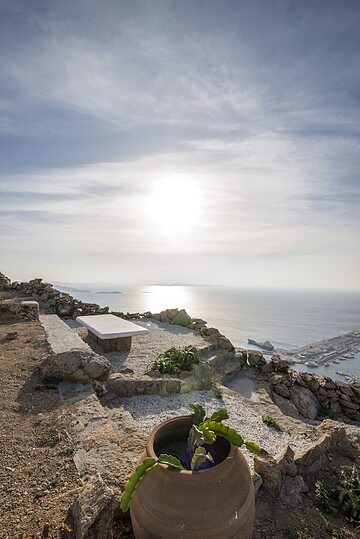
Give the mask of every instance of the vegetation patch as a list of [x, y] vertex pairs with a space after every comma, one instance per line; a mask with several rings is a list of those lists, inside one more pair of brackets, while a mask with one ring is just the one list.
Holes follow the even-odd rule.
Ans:
[[158, 372], [162, 374], [178, 375], [184, 371], [190, 371], [194, 365], [199, 363], [198, 350], [194, 347], [192, 345], [177, 348], [173, 347], [160, 355], [151, 363], [147, 372]]
[[279, 424], [276, 419], [271, 416], [267, 415], [263, 416], [262, 415], [262, 419], [263, 423], [270, 427], [271, 427], [281, 432], [282, 430], [281, 426]]

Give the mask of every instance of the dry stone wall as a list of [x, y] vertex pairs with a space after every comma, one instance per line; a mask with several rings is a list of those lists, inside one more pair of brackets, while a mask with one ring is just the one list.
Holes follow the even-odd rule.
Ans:
[[246, 356], [246, 364], [254, 368], [258, 375], [267, 382], [274, 401], [281, 408], [286, 408], [286, 403], [292, 403], [302, 417], [312, 420], [316, 419], [318, 415], [345, 416], [356, 421], [360, 421], [360, 382], [353, 380], [347, 383], [311, 373], [299, 373], [292, 369], [286, 361], [275, 355], [268, 362], [260, 351], [242, 351]]

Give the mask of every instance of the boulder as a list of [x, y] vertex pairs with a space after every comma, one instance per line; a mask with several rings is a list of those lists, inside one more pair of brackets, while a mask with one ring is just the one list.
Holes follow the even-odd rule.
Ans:
[[288, 387], [282, 384], [277, 384], [272, 387], [273, 391], [282, 397], [288, 399], [290, 396], [290, 391]]
[[274, 355], [271, 359], [274, 367], [274, 370], [277, 372], [282, 372], [287, 373], [289, 370], [289, 364], [279, 356], [278, 355]]
[[318, 378], [309, 373], [304, 372], [306, 373], [300, 373], [301, 378], [309, 389], [313, 392], [315, 393], [319, 390], [320, 386]]
[[178, 314], [179, 310], [178, 308], [173, 308], [175, 309], [167, 309], [165, 312], [168, 318], [171, 320]]
[[280, 493], [282, 481], [282, 474], [280, 468], [277, 463], [275, 459], [269, 454], [263, 450], [261, 454], [254, 456], [254, 471], [262, 477], [264, 487], [272, 496], [277, 497]]
[[319, 403], [316, 398], [310, 390], [310, 389], [300, 386], [295, 385], [290, 388], [290, 398], [295, 405], [299, 412], [301, 416], [307, 419], [315, 420], [317, 416], [319, 408]]
[[191, 323], [191, 318], [186, 312], [184, 309], [181, 309], [171, 321], [174, 324], [184, 326], [186, 327], [187, 326]]
[[160, 316], [160, 321], [165, 323], [169, 323], [170, 322], [170, 318], [167, 316], [166, 311], [161, 311]]
[[49, 354], [43, 361], [41, 365], [41, 370], [44, 377], [49, 378], [53, 378], [61, 380], [67, 380], [80, 383], [90, 383], [95, 380], [100, 381], [104, 381], [108, 378], [111, 366], [108, 360], [102, 356], [91, 351], [87, 351], [82, 349], [72, 349], [72, 350], [56, 354]]
[[282, 397], [277, 394], [273, 393], [273, 400], [275, 404], [279, 407], [283, 414], [292, 417], [296, 419], [299, 419], [299, 413], [296, 407], [292, 401], [288, 399]]
[[297, 475], [297, 469], [294, 458], [294, 452], [288, 444], [282, 451], [275, 456], [275, 459], [277, 462], [283, 475], [287, 475], [293, 477]]
[[254, 351], [250, 350], [247, 355], [248, 362], [250, 366], [260, 369], [267, 363], [262, 353], [258, 351]]
[[107, 486], [100, 476], [91, 476], [85, 485], [82, 491], [75, 499], [70, 509], [70, 512], [73, 518], [73, 525], [76, 539], [109, 539], [112, 537], [112, 525], [115, 512], [119, 504], [118, 496]]
[[297, 475], [292, 477], [288, 476], [283, 477], [281, 489], [279, 498], [281, 503], [293, 509], [298, 508], [302, 500], [302, 495], [308, 492], [308, 488], [304, 480], [300, 475]]
[[298, 473], [302, 475], [306, 475], [318, 472], [326, 462], [327, 455], [332, 452], [338, 452], [349, 457], [353, 458], [355, 454], [350, 441], [347, 436], [345, 428], [341, 427], [338, 422], [326, 418], [316, 429], [317, 438], [307, 446], [303, 448], [295, 454], [295, 461]]

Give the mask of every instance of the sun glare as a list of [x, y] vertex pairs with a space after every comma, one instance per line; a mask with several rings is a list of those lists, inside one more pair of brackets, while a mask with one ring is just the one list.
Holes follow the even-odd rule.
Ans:
[[200, 222], [201, 216], [201, 198], [198, 188], [188, 179], [181, 177], [178, 177], [167, 180], [159, 181], [147, 200], [149, 221], [161, 230], [164, 234], [181, 235], [188, 233]]

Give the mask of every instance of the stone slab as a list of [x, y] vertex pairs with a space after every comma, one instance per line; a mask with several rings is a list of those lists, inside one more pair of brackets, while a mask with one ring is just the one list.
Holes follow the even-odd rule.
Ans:
[[56, 354], [62, 353], [74, 349], [80, 349], [88, 351], [92, 350], [77, 334], [77, 333], [70, 329], [68, 325], [63, 322], [57, 315], [40, 315], [39, 319], [46, 333], [47, 339], [52, 352]]
[[127, 337], [131, 337], [135, 335], [143, 335], [149, 333], [149, 330], [143, 327], [123, 319], [111, 314], [102, 314], [104, 315], [80, 316], [75, 319], [84, 326], [100, 339], [110, 339]]

